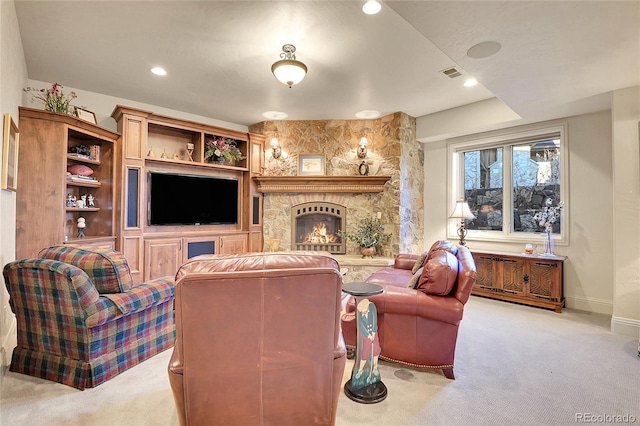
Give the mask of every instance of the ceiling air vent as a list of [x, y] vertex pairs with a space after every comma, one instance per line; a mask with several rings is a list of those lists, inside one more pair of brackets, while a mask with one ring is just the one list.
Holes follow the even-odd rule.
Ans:
[[454, 78], [458, 77], [462, 75], [455, 67], [451, 67], [442, 71], [441, 72], [446, 76], [450, 78]]

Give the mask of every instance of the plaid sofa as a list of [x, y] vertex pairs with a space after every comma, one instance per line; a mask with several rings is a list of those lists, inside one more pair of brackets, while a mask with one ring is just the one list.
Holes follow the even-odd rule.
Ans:
[[13, 351], [10, 370], [16, 372], [59, 382], [82, 390], [96, 386], [152, 356], [174, 346], [175, 332], [173, 303], [175, 286], [173, 277], [165, 277], [137, 285], [133, 282], [128, 264], [121, 253], [108, 249], [100, 248], [57, 245], [40, 251], [39, 258], [18, 260], [5, 265], [3, 272], [6, 287], [10, 296], [10, 306], [17, 319], [17, 346]]

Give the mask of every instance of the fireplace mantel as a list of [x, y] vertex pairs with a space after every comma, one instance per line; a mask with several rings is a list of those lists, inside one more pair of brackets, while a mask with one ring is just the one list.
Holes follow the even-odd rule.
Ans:
[[258, 183], [258, 191], [264, 193], [374, 193], [383, 192], [385, 183], [390, 180], [391, 176], [257, 176], [252, 178]]

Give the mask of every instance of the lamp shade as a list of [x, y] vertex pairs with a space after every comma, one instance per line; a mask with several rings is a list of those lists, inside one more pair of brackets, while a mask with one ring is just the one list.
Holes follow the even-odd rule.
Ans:
[[470, 210], [468, 203], [464, 200], [458, 200], [455, 207], [453, 211], [449, 216], [450, 218], [467, 219], [474, 219], [475, 217]]
[[282, 48], [283, 52], [280, 54], [281, 60], [277, 61], [272, 65], [271, 70], [275, 77], [281, 82], [289, 86], [289, 88], [298, 83], [304, 78], [307, 72], [307, 68], [305, 64], [300, 61], [296, 60], [295, 53], [296, 49], [294, 45], [286, 44]]
[[307, 72], [307, 68], [305, 64], [297, 60], [283, 59], [274, 63], [271, 68], [272, 72], [277, 79], [284, 84], [288, 85], [290, 87], [302, 81]]

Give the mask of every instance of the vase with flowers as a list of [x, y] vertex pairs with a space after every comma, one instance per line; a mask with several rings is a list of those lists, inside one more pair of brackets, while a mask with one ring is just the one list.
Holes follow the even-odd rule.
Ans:
[[376, 218], [366, 218], [361, 220], [354, 233], [349, 233], [339, 230], [337, 234], [359, 245], [362, 257], [372, 257], [376, 251], [376, 247], [386, 242], [392, 234], [384, 233], [384, 225]]
[[246, 158], [242, 153], [238, 146], [237, 142], [234, 139], [216, 136], [205, 138], [205, 161], [216, 161], [221, 164], [227, 163], [231, 163], [242, 160]]
[[564, 203], [560, 202], [555, 206], [553, 206], [553, 201], [550, 197], [546, 199], [544, 209], [536, 213], [533, 218], [535, 222], [536, 220], [540, 227], [544, 227], [546, 234], [544, 244], [544, 250], [541, 256], [550, 257], [555, 257], [554, 253], [553, 240], [551, 236], [553, 225], [560, 217]]
[[72, 91], [67, 95], [62, 91], [63, 86], [55, 82], [49, 89], [38, 89], [31, 87], [27, 87], [23, 89], [26, 93], [30, 93], [33, 100], [38, 100], [43, 102], [45, 110], [53, 112], [66, 114], [70, 113], [70, 102], [77, 97], [76, 93]]

